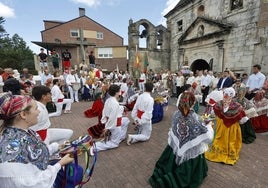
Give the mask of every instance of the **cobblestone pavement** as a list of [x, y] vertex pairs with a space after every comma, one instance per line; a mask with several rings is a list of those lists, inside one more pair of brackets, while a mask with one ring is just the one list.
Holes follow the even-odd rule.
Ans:
[[[137, 143], [130, 146], [128, 146], [124, 140], [118, 148], [110, 150], [99, 152], [96, 166], [92, 177], [89, 183], [84, 186], [86, 188], [149, 188], [150, 186], [148, 180], [152, 173], [156, 161], [157, 161], [167, 144], [168, 133], [172, 116], [175, 110], [175, 99], [172, 99], [170, 105], [164, 109], [165, 114], [163, 120], [157, 124], [153, 124], [153, 129], [150, 141]], [[258, 134], [255, 142], [249, 145], [243, 144], [239, 161], [234, 166], [217, 163], [208, 162], [209, 170], [208, 175], [201, 186], [201, 188], [264, 188], [268, 187], [268, 135]], [[87, 133], [87, 128], [97, 123], [97, 118], [90, 119], [83, 116], [83, 111], [91, 107], [92, 102], [80, 102], [72, 104], [72, 114], [63, 114], [63, 116], [51, 118], [52, 127], [72, 128], [74, 131], [73, 139]], [[129, 126], [128, 132], [133, 133], [132, 121]], [[204, 110], [202, 107], [200, 111]]]

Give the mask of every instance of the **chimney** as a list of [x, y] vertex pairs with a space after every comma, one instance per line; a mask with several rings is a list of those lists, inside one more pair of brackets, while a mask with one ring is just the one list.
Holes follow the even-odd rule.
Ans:
[[85, 16], [85, 8], [80, 8], [79, 6], [79, 17]]

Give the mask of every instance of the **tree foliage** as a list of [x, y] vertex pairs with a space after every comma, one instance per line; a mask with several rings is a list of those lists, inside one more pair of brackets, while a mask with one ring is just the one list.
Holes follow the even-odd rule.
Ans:
[[[2, 35], [0, 37], [0, 66], [3, 68], [7, 68], [7, 67], [15, 69], [21, 70], [24, 68], [26, 68], [34, 70], [34, 58], [33, 53], [26, 44], [26, 43], [18, 34], [14, 34], [11, 39], [8, 35], [5, 35], [5, 37], [1, 37]], [[2, 16], [1, 18], [0, 16], [0, 33], [4, 33], [5, 31], [3, 24], [5, 21]]]
[[5, 20], [3, 17], [0, 17], [0, 33], [4, 33], [5, 31], [3, 24], [4, 24]]

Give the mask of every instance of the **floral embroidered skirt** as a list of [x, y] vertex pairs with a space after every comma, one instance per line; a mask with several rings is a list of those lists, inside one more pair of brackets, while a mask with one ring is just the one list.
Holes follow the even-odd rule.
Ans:
[[212, 146], [210, 146], [208, 151], [205, 154], [206, 159], [207, 159], [213, 162], [221, 162], [227, 164], [234, 165], [237, 161], [239, 159], [239, 155], [242, 145], [242, 137], [241, 130], [240, 126], [238, 122], [235, 123], [229, 127], [225, 127], [223, 120], [217, 117], [216, 120], [216, 132], [215, 137], [213, 141]]

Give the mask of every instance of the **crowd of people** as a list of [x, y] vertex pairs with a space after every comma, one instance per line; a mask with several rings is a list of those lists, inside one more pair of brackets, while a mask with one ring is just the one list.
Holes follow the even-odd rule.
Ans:
[[[69, 163], [73, 160], [68, 154], [54, 165], [49, 165], [48, 160], [50, 155], [58, 151], [64, 141], [69, 140], [73, 134], [73, 130], [67, 129], [50, 128], [51, 124], [49, 118], [72, 113], [71, 109], [73, 102], [94, 101], [90, 109], [85, 109], [84, 115], [89, 118], [98, 117], [98, 124], [87, 129], [88, 133], [96, 140], [96, 148], [91, 147], [90, 152], [93, 156], [95, 152], [119, 147], [120, 143], [125, 140], [128, 146], [140, 141], [148, 141], [151, 136], [155, 97], [161, 93], [176, 98], [178, 110], [174, 112], [168, 137], [168, 145], [157, 162], [153, 174], [149, 180], [152, 187], [176, 187], [198, 187], [207, 175], [208, 168], [206, 163], [206, 159], [211, 161], [234, 165], [239, 158], [239, 154], [242, 148], [242, 142], [249, 144], [256, 139], [256, 133], [268, 132], [268, 81], [266, 76], [262, 73], [260, 65], [253, 65], [251, 76], [245, 73], [241, 77], [226, 69], [221, 73], [215, 73], [207, 70], [192, 72], [186, 75], [181, 71], [174, 73], [168, 70], [162, 70], [157, 73], [151, 70], [141, 73], [139, 78], [134, 78], [126, 71], [114, 70], [108, 74], [103, 73], [100, 65], [95, 64], [95, 59], [91, 56], [91, 65], [87, 66], [84, 61], [80, 64], [78, 69], [71, 67], [64, 69], [61, 74], [58, 65], [54, 64], [54, 73], [50, 73], [48, 68], [43, 63], [43, 71], [40, 77], [40, 84], [36, 82], [25, 67], [19, 76], [15, 76], [14, 71], [10, 68], [0, 69], [0, 85], [3, 89], [0, 95], [0, 107], [1, 113], [0, 117], [3, 121], [1, 128], [1, 139], [0, 167], [12, 169], [13, 165], [21, 171], [19, 175], [11, 170], [8, 175], [0, 173], [0, 178], [4, 185], [18, 185], [23, 188], [26, 181], [21, 180], [18, 176], [24, 176], [34, 185], [39, 184], [45, 187], [51, 187], [61, 166]], [[204, 120], [199, 112], [199, 105], [203, 105], [210, 117]], [[131, 121], [135, 128], [135, 134], [127, 134]], [[47, 103], [52, 103], [55, 107], [54, 111], [49, 113]], [[33, 169], [27, 174], [22, 174], [25, 168]], [[35, 174], [40, 174], [41, 180], [34, 179]], [[130, 119], [126, 111], [131, 111]], [[31, 140], [25, 144], [25, 138]], [[43, 55], [42, 63], [46, 62]], [[168, 173], [170, 178], [166, 179]]]

